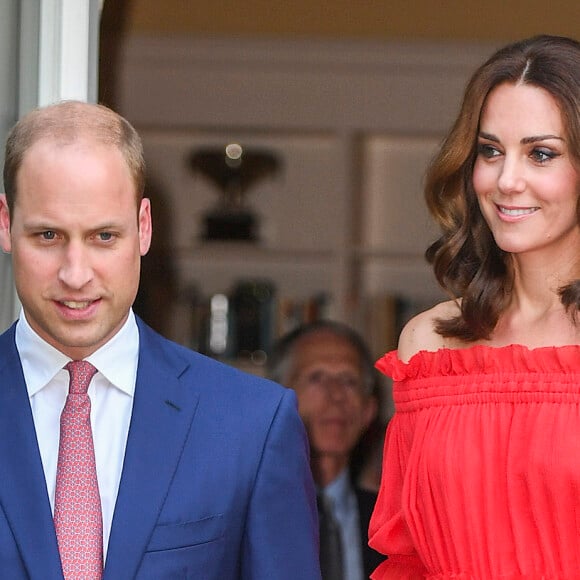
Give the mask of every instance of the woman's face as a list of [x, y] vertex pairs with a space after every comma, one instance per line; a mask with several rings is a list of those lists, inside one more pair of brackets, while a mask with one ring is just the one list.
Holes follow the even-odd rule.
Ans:
[[516, 254], [543, 252], [548, 256], [561, 257], [563, 251], [576, 255], [580, 246], [580, 228], [578, 222], [577, 206], [580, 189], [580, 179], [574, 164], [558, 103], [547, 91], [530, 85], [503, 83], [492, 90], [486, 100], [481, 115], [477, 155], [473, 173], [473, 184], [482, 213], [499, 247], [504, 251]]

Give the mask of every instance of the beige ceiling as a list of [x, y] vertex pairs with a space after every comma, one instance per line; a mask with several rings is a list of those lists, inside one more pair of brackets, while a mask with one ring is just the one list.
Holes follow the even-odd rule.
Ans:
[[543, 32], [580, 38], [580, 0], [385, 0], [381, 1], [349, 0], [213, 0], [129, 0], [127, 27], [129, 33], [162, 34], [184, 34], [228, 36], [341, 39], [346, 38], [429, 40], [509, 40]]

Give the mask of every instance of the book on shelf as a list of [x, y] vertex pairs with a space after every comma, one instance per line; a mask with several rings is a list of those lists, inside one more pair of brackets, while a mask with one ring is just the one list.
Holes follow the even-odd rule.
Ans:
[[204, 354], [228, 361], [241, 361], [243, 367], [265, 365], [267, 355], [276, 339], [301, 324], [326, 317], [329, 300], [328, 294], [318, 293], [305, 298], [297, 298], [278, 294], [274, 283], [266, 279], [245, 279], [236, 281], [227, 292], [205, 296], [194, 286], [184, 294], [187, 304], [180, 308], [181, 316], [186, 316], [190, 327], [182, 333], [182, 343]]

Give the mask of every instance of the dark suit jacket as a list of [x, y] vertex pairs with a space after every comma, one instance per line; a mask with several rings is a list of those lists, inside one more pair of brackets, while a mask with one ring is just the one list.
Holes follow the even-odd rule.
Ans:
[[[297, 411], [294, 393], [268, 381], [247, 375], [163, 339], [139, 320], [140, 349], [135, 396], [120, 486], [113, 520], [103, 580], [228, 579], [267, 579], [302, 580], [319, 579], [316, 507], [305, 432]], [[0, 337], [0, 577], [12, 580], [63, 580], [57, 543], [29, 401], [14, 337], [14, 325]]]
[[380, 563], [386, 559], [383, 555], [370, 548], [368, 544], [368, 532], [369, 524], [372, 513], [377, 497], [376, 493], [358, 488], [354, 490], [357, 496], [361, 531], [362, 552], [365, 578], [368, 578], [373, 571], [377, 568]]

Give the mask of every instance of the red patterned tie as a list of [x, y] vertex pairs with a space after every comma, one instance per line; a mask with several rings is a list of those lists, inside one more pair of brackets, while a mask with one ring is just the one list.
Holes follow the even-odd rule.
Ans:
[[101, 580], [103, 567], [103, 543], [101, 506], [96, 473], [94, 449], [90, 420], [91, 401], [87, 393], [89, 384], [97, 369], [87, 361], [72, 361], [65, 366], [70, 375], [69, 393], [60, 420], [60, 438], [56, 482], [54, 519], [64, 576], [66, 580]]

